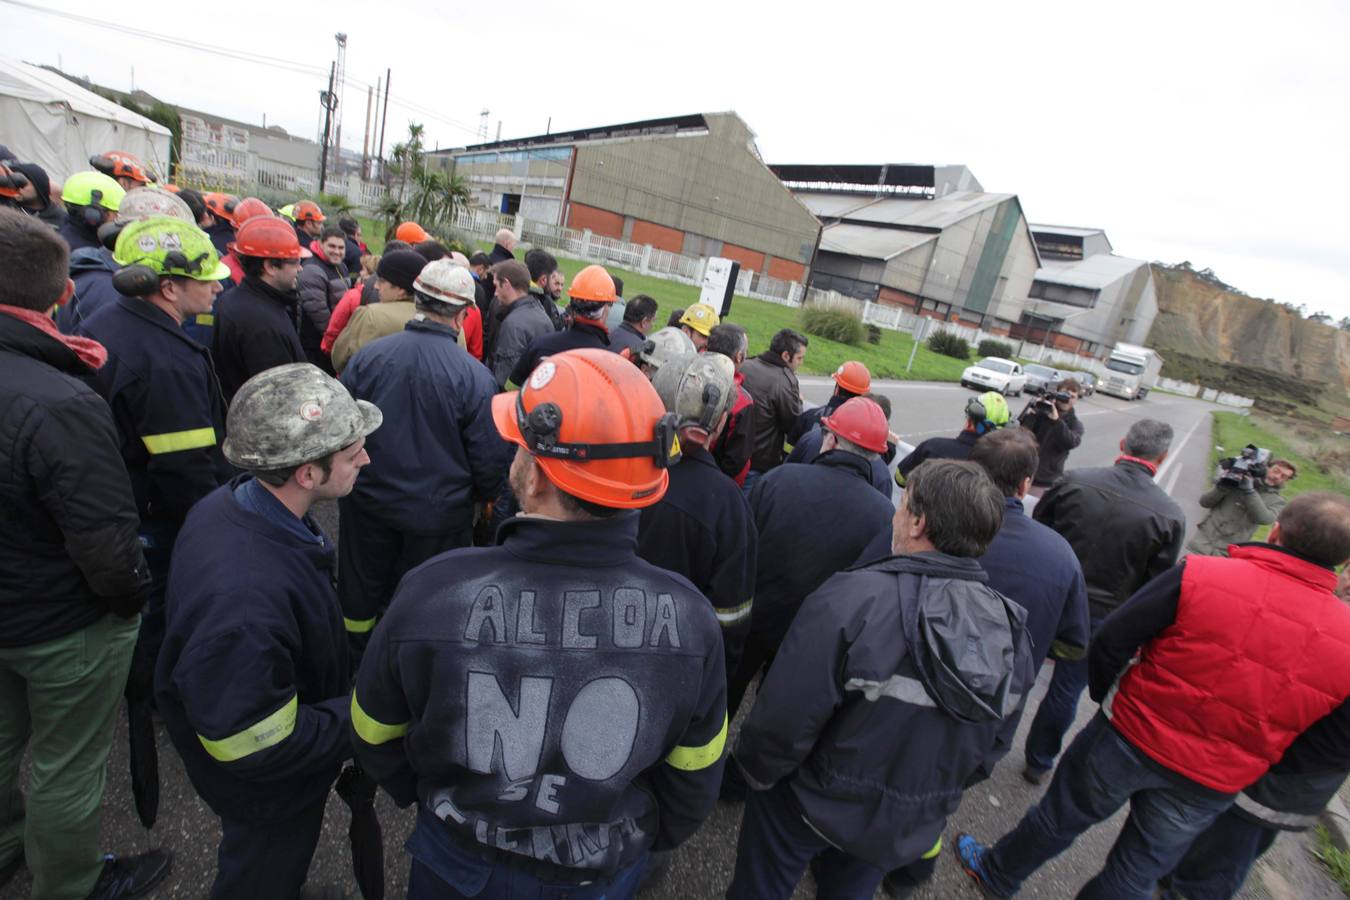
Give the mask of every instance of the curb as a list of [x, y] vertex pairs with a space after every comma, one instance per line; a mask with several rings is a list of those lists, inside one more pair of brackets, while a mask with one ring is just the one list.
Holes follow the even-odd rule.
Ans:
[[1333, 843], [1340, 849], [1350, 851], [1350, 811], [1347, 807], [1345, 802], [1338, 793], [1330, 801], [1320, 817], [1320, 821], [1327, 829]]

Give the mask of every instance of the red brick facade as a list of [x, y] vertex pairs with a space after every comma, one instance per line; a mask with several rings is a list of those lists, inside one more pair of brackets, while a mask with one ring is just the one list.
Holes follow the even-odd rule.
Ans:
[[799, 263], [774, 257], [769, 257], [767, 273], [770, 277], [791, 282], [799, 282], [803, 280], [805, 273], [805, 266]]
[[624, 217], [615, 213], [573, 202], [569, 205], [568, 227], [578, 230], [591, 230], [593, 234], [622, 240]]
[[684, 241], [684, 235], [682, 231], [643, 220], [638, 219], [634, 221], [630, 239], [632, 243], [643, 245], [650, 245], [654, 248], [677, 254], [682, 253]]

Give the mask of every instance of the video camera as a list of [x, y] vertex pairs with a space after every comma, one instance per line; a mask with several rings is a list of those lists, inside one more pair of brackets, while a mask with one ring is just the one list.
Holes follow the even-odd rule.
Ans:
[[1244, 477], [1251, 477], [1253, 481], [1261, 479], [1267, 474], [1271, 453], [1269, 449], [1258, 447], [1254, 444], [1248, 444], [1237, 457], [1220, 460], [1221, 473], [1218, 480], [1222, 483], [1240, 484]]
[[1035, 404], [1039, 406], [1049, 407], [1056, 402], [1067, 402], [1071, 400], [1072, 396], [1069, 392], [1063, 391], [1054, 391], [1046, 390], [1040, 396]]

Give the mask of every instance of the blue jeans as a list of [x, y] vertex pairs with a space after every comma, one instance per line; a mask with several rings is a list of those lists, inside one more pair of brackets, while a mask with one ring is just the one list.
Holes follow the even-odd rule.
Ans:
[[454, 840], [438, 822], [419, 816], [417, 824], [405, 845], [412, 858], [407, 897], [411, 900], [460, 900], [464, 898], [480, 898], [496, 900], [625, 900], [634, 896], [646, 871], [649, 855], [645, 852], [638, 861], [618, 871], [609, 878], [584, 884], [569, 882], [549, 882], [502, 863], [489, 862]]
[[809, 864], [817, 881], [816, 900], [871, 900], [884, 875], [881, 869], [831, 846], [803, 819], [803, 813], [788, 785], [790, 778], [784, 778], [771, 790], [750, 792], [740, 829], [733, 880], [726, 893], [727, 900], [789, 900]]
[[1280, 833], [1277, 829], [1261, 825], [1230, 809], [1198, 836], [1173, 871], [1169, 892], [1163, 896], [1191, 900], [1228, 900], [1238, 892], [1255, 862], [1273, 843]]
[[[1028, 767], [1045, 771], [1053, 768], [1065, 736], [1075, 720], [1079, 702], [1088, 682], [1088, 663], [1085, 657], [1077, 661], [1055, 660], [1051, 679], [1047, 692], [1040, 702], [1026, 738], [1025, 757]], [[1090, 634], [1095, 634], [1103, 619], [1094, 617], [1090, 623]]]
[[748, 501], [751, 490], [755, 482], [766, 473], [763, 471], [751, 469], [747, 474], [741, 488], [745, 497]]
[[1196, 835], [1205, 830], [1232, 803], [1234, 796], [1188, 785], [1163, 774], [1117, 732], [1100, 712], [1069, 746], [1041, 802], [1031, 808], [1018, 825], [985, 854], [981, 863], [985, 883], [996, 895], [1013, 896], [1025, 879], [1048, 861], [1069, 847], [1080, 833], [1113, 815], [1127, 801], [1131, 812], [1101, 871], [1078, 893], [1078, 898], [1111, 898], [1115, 900], [1149, 900], [1159, 878], [1172, 871]]

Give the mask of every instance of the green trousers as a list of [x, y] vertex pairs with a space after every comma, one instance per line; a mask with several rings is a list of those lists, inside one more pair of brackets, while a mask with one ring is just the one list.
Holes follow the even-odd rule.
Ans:
[[[100, 843], [101, 807], [116, 712], [121, 700], [138, 631], [139, 616], [126, 620], [110, 614], [81, 630], [39, 645], [0, 649], [0, 866], [23, 854], [33, 878], [33, 899], [40, 900], [81, 900], [91, 892], [103, 867]], [[26, 809], [19, 770], [26, 746], [31, 745], [32, 762]]]

